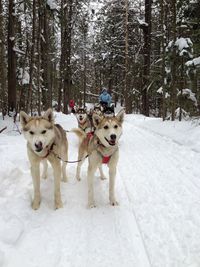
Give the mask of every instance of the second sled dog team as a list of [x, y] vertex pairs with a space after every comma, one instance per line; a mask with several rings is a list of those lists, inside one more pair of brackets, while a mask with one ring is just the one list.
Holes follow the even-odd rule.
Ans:
[[[77, 109], [75, 113], [78, 123], [78, 128], [70, 130], [73, 132], [79, 137], [80, 141], [77, 165], [76, 177], [80, 182], [81, 176], [81, 166], [85, 158], [88, 157], [89, 162], [87, 175], [88, 185], [88, 207], [90, 208], [95, 207], [93, 181], [95, 172], [99, 167], [101, 178], [106, 179], [102, 170], [102, 164], [106, 163], [109, 169], [109, 200], [111, 205], [118, 205], [115, 195], [115, 183], [116, 169], [119, 156], [119, 152], [118, 141], [122, 133], [122, 125], [124, 117], [124, 110], [122, 110], [116, 115], [104, 115], [98, 108], [92, 110], [88, 115], [85, 109]], [[63, 207], [61, 196], [60, 187], [61, 177], [64, 182], [67, 182], [66, 166], [68, 161], [68, 144], [66, 132], [59, 124], [55, 124], [52, 110], [48, 109], [43, 116], [38, 116], [32, 117], [22, 111], [20, 113], [20, 120], [24, 136], [27, 142], [27, 152], [31, 167], [31, 173], [33, 181], [34, 194], [32, 203], [32, 207], [35, 211], [39, 208], [41, 200], [40, 185], [40, 177], [47, 178], [47, 161], [49, 161], [53, 169], [54, 179], [54, 200], [56, 209]], [[40, 163], [43, 163], [43, 173], [40, 175]]]

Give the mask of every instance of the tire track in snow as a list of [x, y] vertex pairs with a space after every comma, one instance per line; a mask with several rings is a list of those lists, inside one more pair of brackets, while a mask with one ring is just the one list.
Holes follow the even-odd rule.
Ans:
[[141, 228], [139, 223], [133, 206], [132, 203], [129, 191], [128, 190], [125, 182], [120, 172], [120, 170], [118, 167], [118, 172], [120, 175], [121, 180], [123, 184], [124, 189], [126, 193], [128, 201], [132, 211], [134, 219], [135, 220], [138, 231], [140, 234], [141, 239], [145, 253], [146, 254], [149, 265], [150, 266], [152, 266], [150, 256], [145, 242], [143, 236]]
[[[122, 139], [121, 150], [123, 157], [123, 164], [120, 159], [120, 164], [121, 176], [128, 174], [128, 168], [130, 173], [132, 172], [135, 177], [129, 177], [130, 181], [126, 178], [124, 180], [130, 193], [132, 203], [135, 205], [136, 217], [142, 227], [142, 231], [151, 255], [152, 266], [175, 266], [175, 262], [179, 266], [188, 266], [193, 258], [197, 257], [197, 254], [193, 253], [187, 243], [188, 240], [193, 242], [193, 251], [197, 248], [199, 244], [198, 240], [193, 233], [199, 236], [199, 231], [197, 226], [200, 222], [199, 216], [192, 214], [192, 222], [189, 215], [189, 208], [187, 206], [191, 207], [199, 201], [199, 188], [191, 181], [189, 176], [183, 180], [183, 176], [190, 172], [186, 169], [178, 170], [176, 162], [182, 162], [182, 158], [179, 158], [180, 154], [185, 147], [177, 148], [177, 144], [172, 143], [170, 148], [167, 140], [164, 138], [159, 138], [145, 130], [138, 127], [133, 124], [125, 122], [125, 131]], [[157, 253], [163, 245], [169, 252]], [[153, 230], [153, 234], [149, 233], [148, 227], [153, 226], [156, 225]], [[169, 231], [169, 236], [163, 236], [165, 230]], [[164, 265], [159, 262], [159, 258], [163, 260], [167, 264]], [[161, 238], [156, 241], [151, 240], [151, 236], [155, 238]], [[169, 239], [173, 245], [167, 244], [167, 239]], [[152, 215], [160, 222], [160, 226], [152, 216]], [[192, 232], [188, 235], [187, 228]], [[181, 225], [184, 221], [187, 227]], [[123, 151], [123, 145], [126, 152], [125, 155]], [[195, 210], [200, 207], [196, 204]], [[188, 236], [183, 239], [181, 235]], [[178, 192], [180, 187], [183, 192]], [[166, 239], [166, 245], [162, 242]], [[173, 248], [177, 252], [173, 254]], [[126, 143], [122, 142], [126, 138]], [[146, 222], [149, 218], [150, 223]], [[152, 210], [149, 213], [148, 209]], [[155, 243], [159, 244], [156, 247]], [[146, 211], [148, 213], [143, 215]]]

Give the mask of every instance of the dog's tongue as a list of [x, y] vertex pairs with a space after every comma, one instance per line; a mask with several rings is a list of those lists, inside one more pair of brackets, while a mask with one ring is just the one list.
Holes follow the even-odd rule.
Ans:
[[115, 145], [115, 140], [111, 140], [108, 142], [112, 145]]

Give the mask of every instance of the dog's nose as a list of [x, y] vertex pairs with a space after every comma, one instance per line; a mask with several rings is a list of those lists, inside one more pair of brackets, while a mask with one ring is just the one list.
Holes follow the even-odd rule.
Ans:
[[35, 144], [36, 149], [39, 153], [43, 148], [43, 145], [41, 141], [40, 141], [36, 143]]
[[111, 134], [110, 138], [112, 139], [110, 140], [116, 140], [116, 135], [115, 134]]

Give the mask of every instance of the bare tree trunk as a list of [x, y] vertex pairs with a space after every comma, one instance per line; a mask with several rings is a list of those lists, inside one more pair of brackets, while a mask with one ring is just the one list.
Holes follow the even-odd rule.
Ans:
[[65, 26], [64, 11], [64, 1], [66, 0], [61, 0], [60, 18], [61, 32], [61, 52], [60, 63], [59, 76], [59, 80], [58, 97], [58, 104], [57, 111], [60, 112], [61, 110], [63, 95], [63, 82], [64, 64], [64, 60], [65, 56], [64, 51], [64, 30]]
[[72, 29], [72, 25], [73, 5], [73, 0], [68, 0], [67, 3], [64, 8], [64, 18], [63, 18], [65, 30], [64, 28], [64, 41], [63, 46], [64, 46], [62, 51], [66, 55], [64, 63], [64, 101], [63, 99], [64, 105], [64, 113], [67, 114], [68, 112], [68, 107], [69, 99], [71, 91], [71, 85], [72, 81], [71, 72], [71, 49]]
[[144, 37], [144, 58], [143, 75], [143, 79], [142, 98], [142, 114], [149, 116], [149, 103], [148, 88], [149, 82], [150, 68], [151, 44], [151, 18], [152, 4], [152, 0], [145, 0], [145, 20], [146, 26], [143, 27]]
[[83, 18], [83, 51], [82, 56], [83, 64], [82, 64], [84, 69], [83, 70], [83, 104], [85, 108], [86, 106], [86, 67], [87, 69], [86, 62], [86, 46], [87, 30], [87, 26], [85, 21]]
[[161, 12], [161, 25], [162, 37], [161, 42], [162, 64], [162, 93], [163, 91], [162, 100], [162, 117], [163, 121], [165, 120], [166, 116], [166, 93], [165, 76], [165, 59], [166, 55], [165, 50], [165, 4], [164, 0], [160, 0]]
[[13, 0], [9, 0], [9, 11], [8, 30], [8, 77], [8, 112], [16, 110], [16, 54], [14, 50], [15, 40], [15, 26], [14, 28], [15, 22], [15, 15], [14, 17], [15, 11], [15, 7], [14, 2]]
[[172, 78], [171, 91], [171, 118], [173, 122], [175, 120], [175, 116], [176, 100], [176, 49], [175, 45], [176, 39], [176, 0], [172, 0], [172, 9], [173, 23], [172, 27], [173, 35], [173, 53], [172, 57], [171, 74]]
[[50, 78], [50, 55], [49, 50], [50, 52], [50, 46], [49, 42], [50, 38], [49, 37], [51, 33], [50, 31], [49, 22], [49, 15], [50, 17], [49, 11], [47, 8], [46, 1], [45, 1], [41, 3], [42, 5], [42, 13], [40, 18], [41, 20], [41, 37], [42, 35], [41, 42], [41, 56], [43, 73], [42, 74], [43, 80], [42, 93], [42, 97], [43, 109], [47, 109], [52, 106], [52, 95], [50, 83], [51, 83]]
[[129, 5], [129, 1], [127, 0], [125, 0], [125, 72], [124, 89], [125, 100], [126, 112], [131, 114], [132, 110], [130, 106], [130, 102], [128, 81], [129, 63], [129, 50], [128, 33], [128, 23]]
[[30, 79], [28, 93], [27, 102], [26, 104], [27, 108], [26, 109], [28, 113], [29, 111], [30, 108], [31, 110], [31, 114], [33, 109], [32, 104], [32, 91], [33, 77], [34, 65], [35, 59], [34, 61], [35, 53], [35, 40], [36, 16], [36, 0], [33, 0], [32, 13], [32, 38], [31, 51], [30, 66], [29, 73]]
[[0, 104], [0, 108], [2, 109], [2, 113], [5, 114], [6, 106], [6, 70], [5, 53], [5, 43], [4, 22], [3, 11], [2, 0], [0, 0], [0, 99], [1, 103]]
[[41, 11], [41, 0], [39, 0], [38, 13], [38, 22], [37, 45], [37, 94], [38, 110], [38, 114], [41, 115], [41, 31], [42, 25], [41, 27], [42, 22], [41, 17], [42, 16]]

